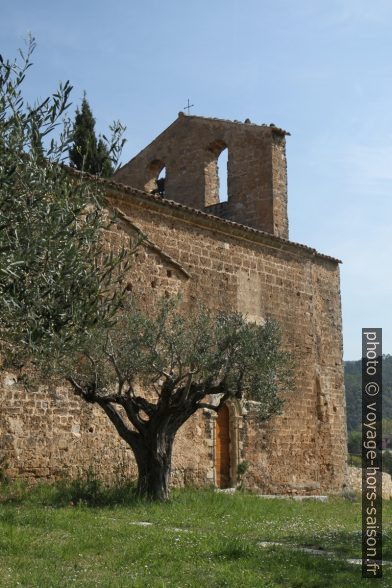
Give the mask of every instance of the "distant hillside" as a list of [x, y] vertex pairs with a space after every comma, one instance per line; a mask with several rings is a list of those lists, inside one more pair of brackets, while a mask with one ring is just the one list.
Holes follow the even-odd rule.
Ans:
[[[361, 386], [362, 360], [356, 361], [345, 361], [345, 379], [347, 410], [347, 416], [348, 432], [352, 431], [360, 424], [362, 408], [361, 401]], [[392, 355], [383, 355], [383, 419], [392, 419]]]

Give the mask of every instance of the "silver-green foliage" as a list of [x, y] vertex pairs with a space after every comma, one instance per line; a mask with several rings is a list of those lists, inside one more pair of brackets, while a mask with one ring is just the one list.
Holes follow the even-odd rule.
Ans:
[[88, 401], [123, 406], [136, 429], [143, 429], [147, 423], [140, 415], [143, 411], [152, 419], [162, 411], [178, 412], [180, 417], [193, 414], [198, 408], [209, 407], [216, 411], [229, 398], [243, 398], [259, 401], [258, 410], [261, 421], [267, 419], [281, 410], [286, 392], [293, 389], [293, 361], [290, 354], [282, 350], [281, 330], [277, 322], [269, 318], [263, 326], [247, 322], [239, 313], [214, 313], [202, 307], [190, 312], [179, 313], [175, 301], [167, 300], [160, 304], [156, 313], [146, 314], [133, 304], [126, 308], [116, 326], [110, 333], [90, 341], [84, 352], [84, 360], [71, 362], [66, 369], [78, 393]]
[[124, 308], [113, 330], [89, 341], [82, 358], [72, 358], [63, 367], [65, 376], [74, 388], [75, 393], [88, 402], [98, 404], [104, 411], [122, 438], [132, 448], [138, 467], [138, 494], [154, 500], [167, 500], [169, 493], [172, 448], [177, 431], [198, 409], [205, 409], [217, 412], [231, 398], [255, 400], [260, 420], [266, 420], [281, 411], [286, 391], [292, 389], [292, 358], [281, 349], [281, 335], [277, 323], [269, 319], [263, 326], [247, 322], [240, 314], [214, 313], [204, 308], [181, 313], [177, 311], [175, 303], [169, 299], [161, 303], [155, 313], [146, 314], [132, 304]]
[[71, 173], [63, 164], [67, 156], [71, 138], [71, 126], [66, 115], [69, 104], [71, 88], [69, 82], [61, 84], [53, 95], [31, 107], [23, 96], [23, 85], [26, 74], [31, 66], [31, 58], [35, 45], [34, 39], [30, 38], [26, 52], [20, 51], [20, 60], [11, 61], [0, 57], [0, 352], [14, 358], [33, 356], [37, 358], [53, 357], [78, 347], [93, 328], [110, 324], [118, 303], [118, 296], [113, 287], [124, 269], [125, 252], [115, 256], [104, 252], [101, 240], [102, 230], [111, 222], [103, 208], [104, 196], [99, 183], [86, 178], [83, 174]]

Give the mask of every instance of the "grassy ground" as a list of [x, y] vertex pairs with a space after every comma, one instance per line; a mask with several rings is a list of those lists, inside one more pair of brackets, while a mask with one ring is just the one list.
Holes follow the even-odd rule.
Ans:
[[[176, 490], [168, 504], [150, 504], [134, 500], [131, 491], [123, 488], [108, 492], [91, 483], [56, 488], [42, 487], [29, 492], [4, 487], [0, 497], [0, 586], [57, 587], [79, 586], [130, 587], [230, 587], [273, 588], [310, 587], [315, 588], [368, 586], [370, 581], [361, 579], [361, 567], [345, 562], [346, 557], [360, 558], [361, 516], [360, 502], [353, 503], [342, 499], [332, 499], [327, 503], [306, 502], [302, 503], [286, 500], [267, 500], [245, 494], [227, 495], [207, 490]], [[392, 561], [392, 504], [384, 502], [384, 559]], [[290, 545], [314, 547], [321, 550], [334, 551], [336, 557], [306, 554], [292, 549]], [[392, 587], [392, 567], [384, 566], [384, 579], [377, 581], [377, 586]], [[259, 543], [268, 541], [283, 543], [288, 546], [260, 547]]]

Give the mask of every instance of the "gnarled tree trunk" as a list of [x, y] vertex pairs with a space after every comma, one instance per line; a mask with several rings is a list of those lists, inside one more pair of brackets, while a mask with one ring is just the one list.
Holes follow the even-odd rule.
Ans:
[[164, 501], [168, 499], [170, 482], [172, 451], [174, 436], [169, 436], [162, 434], [156, 434], [155, 436], [151, 436], [147, 439], [140, 438], [138, 443], [132, 447], [134, 452], [138, 468], [138, 478], [137, 493], [141, 497], [156, 501]]

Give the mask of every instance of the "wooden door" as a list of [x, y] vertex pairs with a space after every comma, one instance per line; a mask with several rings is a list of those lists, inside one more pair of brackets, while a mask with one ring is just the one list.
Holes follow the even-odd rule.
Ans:
[[216, 422], [215, 451], [216, 484], [220, 488], [226, 488], [230, 486], [230, 442], [229, 419], [229, 410], [226, 404], [219, 410]]

